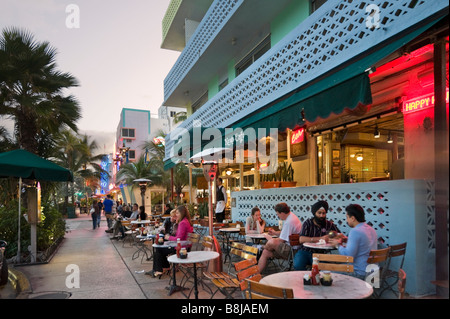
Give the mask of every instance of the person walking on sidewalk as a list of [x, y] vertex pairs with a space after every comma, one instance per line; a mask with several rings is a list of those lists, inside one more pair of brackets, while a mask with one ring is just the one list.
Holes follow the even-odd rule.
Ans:
[[104, 231], [106, 232], [112, 232], [113, 216], [114, 218], [113, 211], [112, 212], [114, 203], [110, 195], [107, 195], [107, 197], [104, 201], [103, 203], [105, 214], [105, 216], [107, 220], [107, 225], [108, 229]]
[[100, 218], [100, 210], [98, 205], [97, 200], [93, 200], [93, 203], [91, 211], [91, 215], [93, 223], [93, 228], [94, 230], [97, 228], [98, 222], [98, 218]]
[[101, 200], [99, 200], [98, 203], [99, 210], [99, 214], [97, 218], [97, 227], [99, 228], [100, 226], [101, 216], [103, 208], [103, 204]]

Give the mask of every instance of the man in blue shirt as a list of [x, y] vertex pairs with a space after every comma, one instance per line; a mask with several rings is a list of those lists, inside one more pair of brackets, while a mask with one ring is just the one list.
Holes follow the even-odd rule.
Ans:
[[113, 211], [112, 213], [113, 204], [114, 204], [112, 200], [110, 195], [107, 195], [107, 197], [103, 202], [103, 208], [105, 212], [105, 216], [107, 220], [108, 229], [104, 231], [107, 232], [112, 232], [112, 225]]
[[335, 239], [330, 239], [330, 243], [335, 245], [338, 249], [341, 255], [352, 256], [354, 259], [354, 270], [355, 276], [364, 279], [366, 274], [367, 262], [368, 257], [371, 250], [377, 250], [377, 235], [374, 229], [365, 222], [365, 214], [363, 208], [359, 205], [355, 204], [351, 204], [346, 207], [346, 212], [347, 224], [352, 228], [347, 239], [347, 244], [343, 247], [343, 238]]

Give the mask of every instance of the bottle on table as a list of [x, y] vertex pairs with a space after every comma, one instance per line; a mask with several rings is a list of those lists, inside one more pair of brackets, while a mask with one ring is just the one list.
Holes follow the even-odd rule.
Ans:
[[178, 258], [180, 258], [180, 254], [181, 246], [180, 238], [177, 239], [176, 253]]
[[320, 274], [318, 264], [318, 258], [314, 256], [313, 261], [311, 273], [311, 281], [313, 285], [319, 285], [320, 283]]

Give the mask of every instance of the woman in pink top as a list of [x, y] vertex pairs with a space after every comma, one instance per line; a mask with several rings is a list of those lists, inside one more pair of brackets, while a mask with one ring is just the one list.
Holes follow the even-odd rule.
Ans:
[[191, 222], [189, 213], [186, 207], [187, 206], [179, 206], [176, 211], [177, 225], [177, 230], [175, 236], [170, 236], [170, 234], [165, 234], [165, 239], [172, 241], [176, 241], [178, 238], [182, 241], [183, 241], [187, 240], [188, 234], [193, 232], [193, 227]]
[[[188, 234], [193, 232], [193, 227], [190, 220], [190, 216], [188, 211], [185, 206], [180, 206], [177, 208], [176, 215], [177, 219], [176, 224], [176, 232], [174, 236], [170, 236], [170, 234], [165, 234], [165, 239], [171, 241], [177, 241], [178, 237], [182, 241], [187, 240]], [[171, 248], [157, 248], [154, 250], [153, 263], [153, 269], [145, 274], [155, 277], [159, 275], [160, 279], [164, 269], [169, 269], [170, 265], [167, 260], [167, 255], [175, 253], [175, 247]], [[184, 247], [190, 248], [190, 245]]]

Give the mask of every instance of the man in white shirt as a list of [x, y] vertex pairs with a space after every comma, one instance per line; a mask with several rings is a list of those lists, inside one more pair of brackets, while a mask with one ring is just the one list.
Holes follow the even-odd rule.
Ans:
[[130, 220], [136, 220], [138, 218], [139, 212], [139, 208], [138, 204], [135, 203], [133, 206], [132, 211], [132, 213], [129, 219]]
[[216, 217], [216, 221], [220, 223], [224, 221], [225, 215], [225, 210], [227, 199], [227, 194], [225, 188], [222, 184], [222, 179], [219, 177], [217, 180], [216, 204], [215, 211]]
[[[275, 211], [279, 219], [283, 221], [282, 231], [276, 231], [272, 229], [268, 230], [269, 235], [266, 235], [267, 242], [258, 262], [258, 266], [260, 273], [265, 269], [268, 260], [273, 257], [276, 258], [288, 259], [290, 251], [289, 236], [293, 234], [299, 234], [302, 226], [301, 222], [297, 216], [290, 211], [290, 207], [285, 203], [280, 203], [275, 206]], [[279, 236], [276, 238], [272, 238], [273, 235]]]

